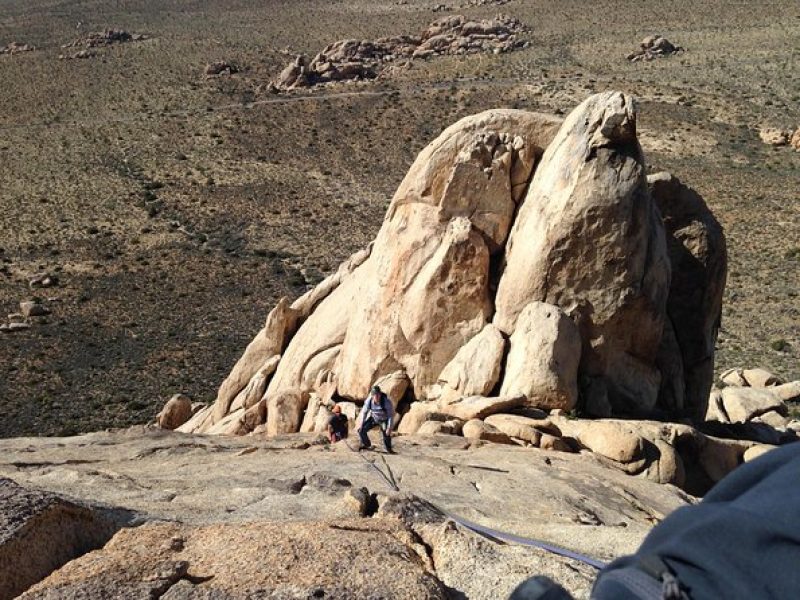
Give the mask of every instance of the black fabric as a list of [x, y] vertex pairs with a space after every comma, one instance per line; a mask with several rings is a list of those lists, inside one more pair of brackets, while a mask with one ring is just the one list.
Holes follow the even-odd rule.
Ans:
[[346, 415], [342, 414], [333, 414], [328, 421], [328, 425], [337, 439], [345, 439], [348, 435], [348, 420]]
[[[653, 555], [661, 558], [675, 575], [688, 596], [694, 600], [710, 598], [743, 599], [773, 599], [800, 598], [800, 442], [776, 449], [749, 463], [742, 465], [715, 486], [698, 505], [677, 509], [649, 534], [635, 555], [616, 560], [601, 573], [593, 591], [592, 598], [604, 600], [613, 597], [603, 590], [603, 578], [608, 573], [627, 568], [635, 568], [643, 557]], [[621, 594], [618, 586], [612, 596], [620, 600], [636, 598], [635, 594]]]
[[536, 576], [528, 579], [515, 588], [507, 600], [573, 600], [573, 596], [563, 587], [546, 576]]

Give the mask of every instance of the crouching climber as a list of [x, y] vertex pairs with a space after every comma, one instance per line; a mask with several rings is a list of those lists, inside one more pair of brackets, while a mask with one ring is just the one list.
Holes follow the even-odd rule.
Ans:
[[348, 437], [348, 421], [347, 416], [342, 414], [341, 406], [337, 404], [333, 406], [331, 418], [330, 416], [327, 427], [327, 431], [330, 443], [335, 443]]
[[381, 429], [385, 449], [387, 453], [393, 453], [391, 442], [391, 434], [394, 415], [394, 408], [388, 396], [382, 392], [379, 386], [373, 386], [370, 393], [366, 399], [359, 415], [360, 426], [358, 430], [360, 441], [359, 449], [370, 449], [372, 445], [367, 435], [370, 430], [377, 426]]

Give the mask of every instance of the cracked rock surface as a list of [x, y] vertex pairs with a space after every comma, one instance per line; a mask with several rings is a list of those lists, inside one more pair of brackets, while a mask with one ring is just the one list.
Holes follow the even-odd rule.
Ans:
[[[552, 542], [603, 560], [633, 551], [650, 528], [672, 510], [694, 500], [676, 488], [625, 475], [590, 455], [569, 454], [475, 442], [448, 435], [398, 437], [395, 456], [353, 452], [343, 443], [330, 446], [313, 433], [264, 439], [218, 436], [212, 438], [138, 428], [115, 433], [97, 433], [71, 438], [0, 440], [0, 473], [22, 485], [134, 511], [148, 521], [144, 526], [120, 531], [103, 549], [89, 553], [51, 574], [28, 592], [25, 598], [132, 597], [195, 598], [279, 597], [306, 598], [321, 588], [327, 597], [388, 597], [443, 598], [460, 591], [471, 598], [502, 598], [524, 578], [541, 572], [557, 579], [580, 597], [588, 596], [594, 571], [584, 565], [533, 549], [493, 543], [450, 521], [446, 512], [499, 530]], [[386, 586], [381, 570], [392, 574], [391, 586]], [[374, 564], [390, 564], [390, 569], [376, 569]]]

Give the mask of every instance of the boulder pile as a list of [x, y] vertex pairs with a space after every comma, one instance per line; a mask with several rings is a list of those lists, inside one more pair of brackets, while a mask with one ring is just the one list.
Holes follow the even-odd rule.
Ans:
[[91, 58], [97, 54], [94, 50], [122, 43], [141, 41], [147, 39], [146, 35], [137, 33], [133, 33], [120, 29], [109, 29], [99, 32], [93, 32], [86, 36], [75, 40], [69, 43], [62, 45], [62, 49], [80, 49], [73, 52], [59, 55], [59, 59], [65, 60], [70, 59], [78, 59]]
[[[647, 473], [655, 480], [702, 489], [737, 465], [755, 441], [721, 440], [686, 424], [577, 420], [572, 416], [667, 418], [704, 427], [712, 384], [714, 352], [726, 275], [726, 249], [723, 231], [699, 194], [668, 173], [648, 175], [636, 136], [636, 112], [633, 99], [617, 91], [591, 96], [565, 119], [518, 110], [493, 110], [468, 117], [451, 126], [421, 152], [397, 190], [374, 242], [345, 261], [336, 272], [292, 303], [282, 298], [221, 386], [215, 403], [197, 411], [176, 429], [188, 433], [273, 435], [324, 431], [334, 400], [353, 421], [372, 384], [379, 384], [399, 411], [399, 434], [444, 434], [572, 452], [589, 449], [633, 473]], [[780, 429], [750, 432], [748, 439], [775, 445], [796, 437], [784, 422]], [[749, 414], [787, 413], [778, 400]], [[605, 447], [621, 428], [632, 433], [611, 450]], [[688, 476], [684, 463], [712, 465]], [[706, 447], [716, 458], [703, 457]]]
[[683, 48], [676, 46], [665, 38], [659, 35], [653, 35], [645, 37], [640, 44], [640, 48], [626, 57], [628, 61], [635, 62], [644, 60], [648, 61], [682, 52]]
[[764, 127], [759, 130], [759, 137], [764, 144], [775, 146], [785, 146], [789, 145], [797, 151], [800, 151], [800, 126], [795, 131], [772, 127]]
[[511, 0], [468, 0], [457, 5], [451, 5], [441, 4], [435, 5], [432, 9], [433, 12], [442, 12], [467, 8], [487, 6], [501, 6], [510, 3]]
[[515, 18], [503, 15], [487, 20], [472, 21], [460, 15], [439, 18], [418, 36], [403, 35], [369, 40], [342, 40], [332, 43], [310, 60], [305, 55], [299, 55], [281, 73], [273, 83], [274, 89], [285, 90], [345, 80], [362, 80], [376, 78], [387, 63], [403, 59], [410, 60], [442, 55], [490, 52], [497, 54], [523, 47], [526, 43], [516, 37], [525, 27]]
[[11, 55], [27, 52], [33, 51], [36, 49], [35, 46], [26, 43], [22, 43], [14, 41], [9, 43], [4, 46], [0, 47], [0, 55], [6, 54]]
[[100, 32], [93, 32], [82, 38], [80, 38], [62, 46], [63, 49], [77, 47], [94, 48], [98, 48], [126, 42], [141, 41], [147, 38], [144, 34], [133, 33], [120, 29], [108, 29]]

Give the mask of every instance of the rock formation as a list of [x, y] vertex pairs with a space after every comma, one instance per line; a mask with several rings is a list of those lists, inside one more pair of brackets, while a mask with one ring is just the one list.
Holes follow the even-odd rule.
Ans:
[[137, 33], [133, 33], [120, 29], [109, 29], [99, 32], [93, 32], [84, 37], [75, 40], [69, 43], [62, 45], [62, 49], [80, 49], [76, 51], [60, 54], [58, 58], [62, 60], [79, 59], [91, 58], [97, 55], [96, 50], [117, 44], [140, 41], [148, 39], [146, 35]]
[[208, 78], [224, 75], [230, 75], [238, 73], [240, 69], [236, 64], [226, 61], [221, 60], [208, 63], [204, 69], [204, 75]]
[[273, 83], [274, 89], [285, 90], [338, 81], [372, 79], [378, 76], [386, 64], [403, 59], [419, 59], [433, 56], [485, 52], [502, 53], [512, 51], [526, 44], [516, 36], [525, 29], [518, 20], [501, 14], [493, 19], [474, 21], [460, 15], [439, 18], [418, 36], [405, 35], [382, 38], [373, 41], [349, 39], [335, 42], [329, 45], [309, 61], [305, 55], [299, 55], [281, 73]]
[[698, 193], [667, 173], [659, 173], [647, 177], [650, 192], [661, 214], [665, 226], [668, 252], [672, 274], [667, 305], [667, 320], [657, 362], [662, 374], [660, 394], [660, 405], [667, 410], [701, 420], [704, 414], [713, 378], [714, 349], [721, 318], [722, 300], [727, 274], [727, 254], [724, 234], [722, 228]]
[[[396, 192], [374, 244], [347, 260], [339, 270], [292, 304], [282, 299], [221, 387], [215, 404], [201, 411], [179, 429], [186, 432], [246, 433], [261, 426], [272, 433], [297, 431], [304, 421], [312, 428], [318, 412], [334, 399], [361, 402], [373, 384], [382, 380], [402, 414], [413, 401], [431, 401], [431, 412], [470, 420], [453, 412], [469, 398], [521, 398], [525, 406], [543, 409], [580, 409], [599, 416], [648, 414], [655, 410], [682, 416], [703, 416], [711, 384], [714, 346], [725, 279], [725, 248], [723, 232], [698, 194], [667, 173], [645, 178], [645, 162], [636, 139], [636, 111], [631, 97], [611, 92], [591, 96], [562, 123], [557, 118], [516, 110], [495, 110], [468, 117], [448, 128], [419, 155]], [[313, 406], [315, 414], [303, 416], [307, 406]]]
[[62, 46], [62, 48], [82, 47], [89, 48], [96, 48], [108, 46], [116, 44], [143, 40], [148, 38], [143, 34], [133, 33], [120, 29], [108, 29], [100, 32], [93, 32], [82, 38], [77, 39], [69, 43]]
[[30, 44], [13, 41], [4, 46], [0, 47], [0, 55], [6, 54], [13, 55], [21, 53], [30, 52], [36, 50], [36, 47]]
[[634, 62], [645, 60], [648, 61], [682, 52], [683, 48], [676, 46], [665, 38], [659, 35], [652, 35], [643, 39], [638, 50], [630, 54], [626, 57], [629, 61]]
[[[282, 298], [220, 388], [217, 399], [178, 428], [179, 432], [279, 435], [296, 432], [324, 432], [333, 402], [340, 402], [353, 427], [360, 404], [373, 384], [380, 384], [398, 410], [399, 434], [444, 435], [572, 453], [589, 450], [623, 471], [702, 493], [743, 460], [749, 448], [796, 440], [784, 402], [797, 392], [791, 385], [751, 391], [711, 391], [714, 351], [726, 274], [726, 252], [723, 231], [700, 196], [667, 172], [645, 177], [645, 161], [636, 139], [636, 111], [631, 97], [609, 91], [589, 98], [564, 120], [517, 110], [495, 110], [468, 117], [450, 127], [420, 153], [396, 192], [374, 242], [342, 264], [336, 272], [291, 304]], [[735, 373], [745, 386], [778, 383], [766, 372], [747, 370]], [[616, 416], [692, 418], [697, 427], [651, 421], [622, 422]], [[565, 418], [570, 409], [603, 420]]]

